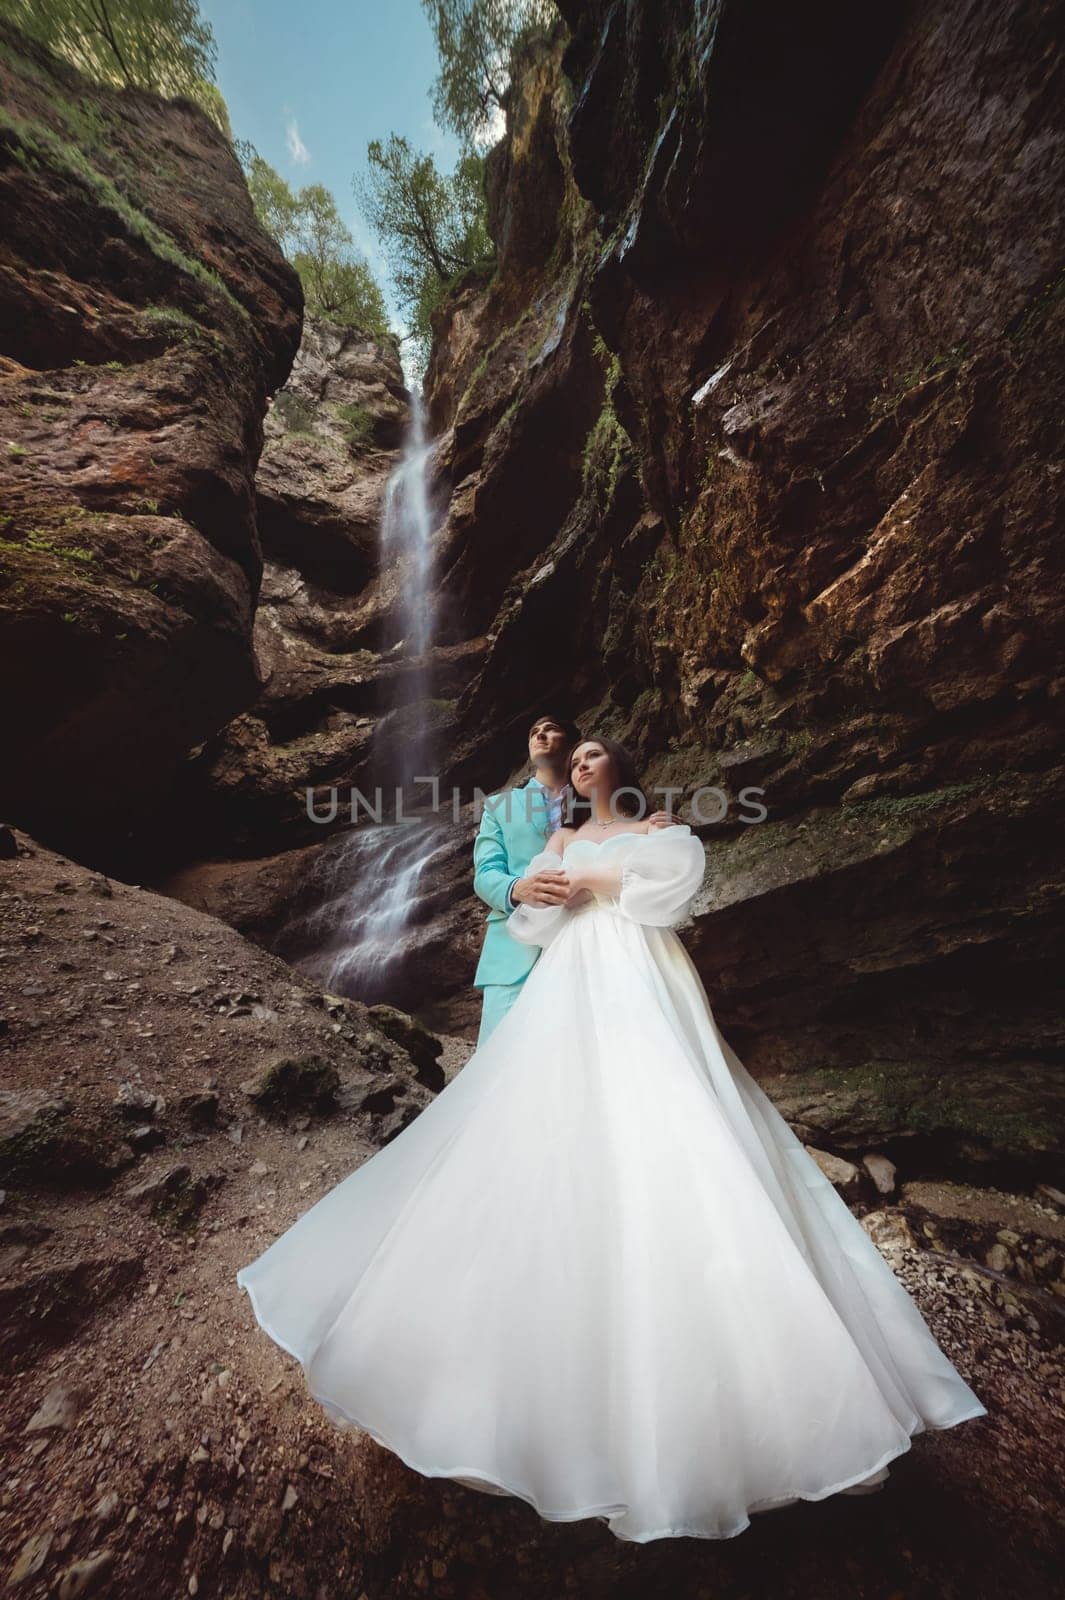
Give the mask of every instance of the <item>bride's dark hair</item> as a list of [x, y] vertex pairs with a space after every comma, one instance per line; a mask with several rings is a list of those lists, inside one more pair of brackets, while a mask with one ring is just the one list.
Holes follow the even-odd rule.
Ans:
[[640, 782], [632, 753], [618, 741], [602, 736], [590, 735], [582, 738], [572, 746], [567, 757], [568, 795], [563, 819], [569, 826], [578, 827], [591, 816], [591, 803], [578, 794], [572, 782], [572, 765], [576, 750], [585, 743], [595, 743], [601, 746], [610, 760], [612, 781], [611, 798], [617, 797], [613, 807], [619, 817], [645, 818], [651, 811], [650, 804]]

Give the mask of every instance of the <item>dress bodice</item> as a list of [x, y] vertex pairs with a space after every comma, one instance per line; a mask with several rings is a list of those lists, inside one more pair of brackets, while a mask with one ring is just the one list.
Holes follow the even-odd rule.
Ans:
[[572, 871], [586, 864], [616, 868], [616, 884], [610, 887], [598, 886], [586, 888], [586, 899], [571, 909], [571, 914], [590, 909], [593, 904], [608, 910], [618, 910], [620, 903], [621, 886], [623, 877], [622, 865], [631, 859], [634, 846], [648, 839], [651, 835], [630, 831], [607, 835], [600, 840], [590, 836], [583, 836], [569, 843], [562, 855], [560, 865]]
[[704, 874], [705, 858], [702, 844], [685, 823], [643, 833], [627, 830], [596, 840], [586, 836], [572, 840], [561, 854], [545, 850], [531, 860], [528, 875], [544, 868], [567, 868], [579, 884], [579, 868], [590, 868], [586, 895], [569, 907], [520, 905], [508, 920], [508, 932], [519, 941], [547, 946], [570, 923], [591, 911], [602, 910], [646, 926], [669, 927], [682, 921]]
[[597, 839], [589, 835], [582, 836], [571, 841], [563, 852], [563, 860], [571, 860], [574, 851], [578, 851], [585, 847], [600, 850], [610, 846], [616, 846], [622, 843], [632, 844], [638, 841], [653, 838], [653, 834], [641, 833], [634, 831], [624, 831]]

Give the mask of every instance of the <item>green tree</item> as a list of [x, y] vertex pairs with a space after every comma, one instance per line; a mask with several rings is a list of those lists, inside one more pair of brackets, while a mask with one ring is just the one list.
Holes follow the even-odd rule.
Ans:
[[203, 109], [224, 135], [230, 144], [235, 142], [226, 102], [217, 84], [202, 79], [196, 91], [191, 97]]
[[332, 194], [321, 184], [308, 185], [294, 193], [284, 178], [246, 141], [237, 141], [235, 148], [244, 169], [254, 208], [263, 226], [275, 238], [299, 274], [303, 284], [307, 312], [384, 338], [389, 332], [388, 316], [382, 292], [364, 258], [355, 249], [353, 236], [340, 217]]
[[288, 256], [296, 247], [298, 202], [288, 183], [256, 150], [249, 140], [236, 140], [234, 148], [243, 169], [256, 214], [264, 227], [276, 240]]
[[433, 109], [437, 122], [452, 129], [464, 142], [479, 147], [490, 141], [499, 128], [511, 79], [511, 65], [515, 52], [534, 34], [546, 32], [559, 17], [553, 0], [421, 0], [435, 36], [440, 68], [433, 90]]
[[439, 172], [431, 155], [416, 152], [405, 137], [393, 134], [385, 144], [378, 140], [369, 142], [367, 174], [352, 181], [363, 211], [378, 234], [389, 257], [397, 297], [409, 322], [410, 334], [424, 357], [431, 334], [429, 316], [447, 289], [462, 275], [491, 261], [493, 250], [486, 223], [483, 181], [484, 158], [471, 149], [462, 157], [451, 177]]
[[303, 281], [307, 306], [312, 313], [381, 336], [388, 332], [388, 316], [382, 293], [366, 261], [355, 252], [353, 236], [340, 217], [333, 197], [323, 185], [305, 186], [298, 194], [297, 246], [291, 258]]
[[210, 26], [200, 15], [197, 0], [0, 0], [0, 15], [98, 81], [150, 90], [166, 97], [185, 96], [199, 103], [225, 132], [229, 118], [213, 79], [216, 47]]

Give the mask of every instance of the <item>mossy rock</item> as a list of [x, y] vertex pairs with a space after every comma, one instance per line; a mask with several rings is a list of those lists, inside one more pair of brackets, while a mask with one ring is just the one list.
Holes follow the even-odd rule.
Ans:
[[432, 1088], [443, 1087], [444, 1075], [438, 1061], [443, 1049], [442, 1041], [409, 1014], [385, 1004], [376, 1004], [368, 1008], [368, 1017], [378, 1031], [406, 1052], [416, 1067], [419, 1080]]
[[1015, 1161], [1049, 1169], [1065, 1154], [1065, 1101], [1053, 1071], [1035, 1064], [955, 1067], [948, 1073], [941, 1065], [872, 1060], [847, 1066], [822, 1067], [786, 1077], [762, 1078], [760, 1082], [786, 1120], [800, 1123], [844, 1150], [895, 1145], [896, 1141], [937, 1140], [974, 1159]]
[[258, 1078], [242, 1086], [250, 1099], [263, 1108], [275, 1112], [294, 1110], [327, 1110], [334, 1105], [340, 1080], [336, 1067], [326, 1057], [316, 1054], [301, 1055], [282, 1055], [269, 1062]]

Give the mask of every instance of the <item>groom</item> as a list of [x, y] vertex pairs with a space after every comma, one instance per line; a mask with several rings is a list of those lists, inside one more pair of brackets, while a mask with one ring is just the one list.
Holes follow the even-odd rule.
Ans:
[[516, 942], [507, 934], [506, 919], [519, 902], [540, 906], [564, 902], [569, 888], [567, 873], [559, 869], [541, 870], [529, 878], [523, 875], [533, 857], [541, 851], [561, 823], [567, 781], [566, 762], [568, 753], [580, 739], [579, 729], [569, 719], [543, 715], [532, 724], [528, 736], [528, 754], [535, 771], [525, 784], [486, 798], [474, 847], [474, 890], [489, 908], [485, 938], [473, 984], [484, 991], [478, 1048], [512, 1005], [540, 952], [536, 946]]

